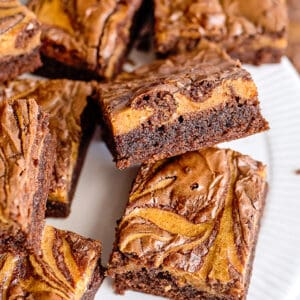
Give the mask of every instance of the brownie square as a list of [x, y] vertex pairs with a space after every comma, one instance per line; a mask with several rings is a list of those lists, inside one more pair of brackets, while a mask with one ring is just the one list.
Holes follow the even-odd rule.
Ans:
[[[79, 1], [73, 0], [69, 1], [57, 0], [31, 0], [28, 7], [36, 14], [38, 19], [42, 24], [42, 44], [41, 52], [46, 58], [47, 65], [45, 64], [52, 76], [56, 76], [53, 73], [57, 67], [57, 62], [67, 66], [65, 74], [74, 78], [83, 77], [84, 74], [87, 78], [96, 77], [101, 77], [110, 78], [120, 71], [122, 65], [127, 52], [131, 37], [131, 30], [135, 16], [141, 5], [142, 0], [137, 0], [115, 1], [116, 0], [102, 1], [95, 0], [89, 1]], [[78, 69], [86, 73], [78, 72]], [[58, 72], [57, 76], [62, 76]], [[47, 70], [43, 73], [47, 74]]]
[[261, 115], [257, 93], [257, 89], [249, 73], [243, 69], [238, 61], [234, 61], [219, 48], [210, 44], [203, 43], [200, 48], [192, 52], [170, 57], [166, 60], [159, 60], [144, 66], [131, 73], [122, 74], [113, 82], [100, 85], [98, 95], [106, 130], [106, 141], [113, 155], [118, 167], [122, 169], [143, 162], [151, 162], [168, 157], [250, 135], [268, 129], [268, 124]]
[[285, 0], [274, 1], [266, 0], [251, 0], [247, 1], [243, 0], [198, 0], [194, 1], [170, 0], [154, 0], [155, 4], [156, 51], [161, 54], [165, 54], [191, 50], [195, 48], [199, 42], [204, 39], [216, 42], [223, 46], [229, 54], [245, 63], [259, 64], [264, 63], [279, 62], [287, 47], [287, 29], [288, 21]]
[[49, 133], [47, 116], [41, 112], [39, 107], [35, 101], [31, 100], [1, 101], [0, 106], [0, 220], [0, 253], [9, 251], [16, 252], [21, 252], [28, 250], [39, 253], [41, 234], [43, 230], [47, 196], [48, 192], [53, 163], [54, 142]]
[[51, 132], [57, 139], [57, 148], [53, 158], [55, 160], [48, 198], [46, 216], [51, 217], [66, 217], [69, 215], [72, 201], [83, 163], [95, 126], [95, 116], [96, 114], [91, 101], [93, 90], [92, 84], [78, 81], [64, 80], [35, 80], [26, 79], [12, 81], [6, 84], [0, 85], [0, 99], [31, 97], [37, 99], [38, 104], [50, 115], [49, 128]]
[[124, 215], [118, 225], [115, 244], [108, 268], [108, 275], [115, 279], [115, 291], [121, 293], [130, 289], [178, 300], [203, 299], [245, 299], [249, 285], [256, 243], [266, 196], [265, 166], [249, 157], [229, 149], [208, 148], [203, 150], [160, 161], [142, 166], [134, 183]]
[[101, 250], [101, 246], [100, 242], [82, 237], [72, 232], [62, 231], [46, 225], [43, 233], [42, 240], [41, 253], [39, 256], [33, 255], [18, 256], [10, 253], [0, 254], [0, 278], [2, 279], [0, 283], [0, 299], [51, 299], [68, 300], [72, 299], [85, 300], [93, 299], [104, 277], [104, 270], [100, 263]]
[[40, 39], [41, 31], [40, 26], [35, 16], [27, 7], [22, 5], [17, 0], [2, 0], [0, 3], [0, 82], [10, 80], [25, 72], [31, 72], [41, 65], [39, 49], [41, 43]]

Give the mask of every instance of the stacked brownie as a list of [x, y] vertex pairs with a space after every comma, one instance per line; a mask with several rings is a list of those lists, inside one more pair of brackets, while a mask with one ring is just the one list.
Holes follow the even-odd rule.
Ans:
[[55, 153], [54, 167], [50, 181], [50, 188], [48, 198], [46, 215], [49, 217], [67, 217], [70, 212], [71, 204], [86, 152], [95, 127], [95, 111], [92, 106], [93, 89], [92, 84], [78, 81], [64, 80], [35, 80], [26, 79], [22, 80], [16, 80], [0, 85], [0, 100], [12, 98], [17, 99], [25, 97], [28, 98], [35, 98], [43, 110], [49, 114], [49, 127], [52, 134], [56, 136], [57, 145]]
[[[118, 223], [114, 246], [106, 274], [114, 278], [116, 293], [122, 293], [129, 289], [180, 300], [201, 299], [245, 299], [249, 286], [256, 244], [266, 197], [266, 166], [250, 157], [229, 149], [216, 148], [219, 143], [246, 137], [269, 129], [268, 123], [261, 114], [257, 88], [250, 75], [242, 66], [240, 61], [255, 64], [279, 61], [287, 46], [287, 12], [284, 0], [273, 1], [269, 0], [207, 0], [187, 1], [155, 0], [151, 2], [139, 0], [69, 0], [30, 0], [27, 7], [14, 0], [0, 0], [0, 258], [0, 299], [93, 299], [106, 273], [100, 263], [101, 243], [45, 225], [45, 217], [66, 217], [70, 214], [72, 200], [88, 146], [98, 120], [102, 127], [103, 137], [119, 169], [141, 165], [131, 191], [124, 215]], [[152, 34], [155, 40], [155, 50], [160, 58], [131, 72], [122, 71], [123, 64], [136, 36], [141, 40]], [[36, 70], [40, 65], [40, 52], [44, 65], [38, 72], [53, 80], [17, 79], [18, 75]], [[95, 78], [106, 82], [90, 81]]]
[[92, 299], [103, 280], [103, 269], [100, 262], [101, 246], [99, 242], [84, 238], [74, 233], [62, 231], [49, 226], [45, 226], [45, 218], [46, 202], [53, 168], [55, 148], [55, 139], [48, 128], [49, 116], [43, 112], [34, 99], [27, 98], [16, 100], [2, 100], [0, 104], [0, 127], [1, 131], [0, 142], [0, 213], [1, 217], [0, 226], [1, 239], [0, 248], [0, 293], [1, 299], [23, 299], [27, 298], [38, 299]]

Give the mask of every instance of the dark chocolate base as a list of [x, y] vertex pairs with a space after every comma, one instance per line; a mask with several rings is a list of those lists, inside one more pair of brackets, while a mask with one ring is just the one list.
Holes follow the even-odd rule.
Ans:
[[[126, 273], [120, 274], [115, 273], [113, 269], [108, 269], [108, 275], [115, 278], [114, 286], [116, 293], [123, 294], [127, 290], [133, 290], [141, 292], [165, 297], [170, 299], [181, 300], [201, 299], [204, 300], [236, 300], [236, 297], [228, 294], [216, 295], [212, 295], [206, 292], [200, 290], [190, 285], [182, 286], [178, 286], [177, 279], [168, 272], [161, 269], [142, 268], [136, 271], [131, 271]], [[254, 235], [253, 251], [252, 251], [247, 268], [247, 274], [245, 280], [245, 285], [244, 296], [241, 300], [247, 299], [246, 298], [251, 278], [253, 264], [258, 237], [261, 224], [261, 217], [256, 227]], [[111, 266], [116, 268], [120, 265], [124, 265], [128, 260], [122, 253], [118, 251], [116, 244], [114, 246], [114, 251], [111, 258], [112, 258], [113, 263], [119, 265]], [[262, 218], [264, 212], [266, 196], [267, 196], [268, 186], [266, 186], [261, 211], [261, 216]], [[118, 239], [118, 231], [117, 233], [117, 241]]]
[[64, 218], [68, 217], [71, 211], [71, 206], [72, 202], [80, 175], [91, 140], [93, 136], [95, 130], [97, 110], [99, 109], [94, 105], [92, 97], [89, 97], [87, 106], [81, 116], [82, 137], [81, 140], [78, 153], [78, 157], [75, 168], [73, 173], [71, 187], [68, 193], [68, 201], [67, 203], [59, 201], [49, 200], [48, 198], [47, 204], [46, 217]]
[[11, 56], [10, 58], [9, 56], [4, 60], [0, 60], [0, 82], [3, 82], [11, 80], [17, 77], [18, 75], [29, 72], [33, 72], [36, 69], [42, 64], [40, 59], [39, 48], [36, 48], [33, 52], [15, 57]]
[[79, 80], [84, 81], [99, 80], [103, 79], [98, 75], [96, 73], [96, 72], [89, 71], [85, 69], [72, 67], [64, 64], [52, 58], [41, 55], [43, 65], [35, 71], [35, 74], [52, 79], [62, 79]]
[[247, 101], [239, 101], [242, 99], [236, 99], [229, 103], [220, 105], [212, 109], [179, 117], [177, 121], [158, 127], [150, 122], [126, 134], [113, 137], [111, 132], [106, 134], [105, 138], [116, 162], [118, 168], [123, 169], [132, 165], [144, 162], [153, 162], [168, 157], [174, 156], [188, 152], [215, 145], [219, 143], [228, 141], [248, 136], [269, 129], [268, 124], [261, 115], [258, 103], [247, 103]]

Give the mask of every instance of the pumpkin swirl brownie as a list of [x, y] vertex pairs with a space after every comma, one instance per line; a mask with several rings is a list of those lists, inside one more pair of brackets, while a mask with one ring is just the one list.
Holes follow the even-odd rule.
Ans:
[[194, 49], [200, 41], [204, 39], [218, 43], [224, 47], [229, 54], [245, 63], [259, 64], [263, 63], [278, 62], [285, 52], [287, 45], [287, 34], [288, 22], [286, 4], [286, 0], [279, 0], [277, 1], [269, 0], [188, 0], [184, 1], [180, 0], [155, 0], [155, 25], [156, 51], [161, 54], [174, 53]]
[[[68, 1], [58, 0], [30, 0], [29, 7], [37, 16], [42, 25], [42, 45], [41, 52], [46, 57], [45, 66], [49, 71], [53, 65], [54, 73], [50, 76], [55, 76], [55, 69], [62, 71], [64, 70], [57, 62], [61, 63], [65, 68], [63, 76], [69, 75], [77, 79], [83, 74], [88, 78], [97, 76], [110, 78], [120, 71], [124, 60], [128, 50], [131, 38], [131, 32], [135, 17], [142, 3], [142, 0], [110, 0], [102, 1], [98, 0], [86, 1], [72, 0]], [[57, 71], [57, 76], [62, 76]]]
[[20, 256], [7, 253], [0, 255], [0, 299], [42, 299], [65, 300], [88, 300], [93, 299], [104, 277], [104, 271], [100, 264], [101, 246], [100, 242], [84, 238], [74, 233], [65, 231], [58, 230], [50, 226], [46, 226], [43, 233], [41, 248], [41, 255], [36, 255]]
[[34, 100], [22, 100], [10, 101], [0, 101], [0, 218], [0, 253], [9, 251], [16, 252], [21, 252], [28, 250], [39, 253], [41, 235], [44, 227], [44, 219], [48, 192], [53, 163], [52, 156], [55, 148], [55, 144], [49, 132], [48, 125], [48, 118], [40, 109]]
[[266, 196], [265, 168], [263, 164], [230, 149], [209, 148], [196, 152], [190, 152], [180, 156], [159, 161], [153, 164], [146, 164], [141, 167], [133, 186], [125, 213], [117, 228], [115, 245], [108, 267], [108, 274], [115, 279], [115, 288], [118, 294], [130, 289], [179, 300], [202, 299], [245, 299], [249, 284], [256, 243]]
[[41, 42], [40, 40], [41, 30], [35, 15], [25, 6], [21, 5], [17, 0], [1, 0], [0, 3], [0, 82], [10, 80], [25, 72], [31, 72], [41, 65], [39, 50]]
[[57, 148], [53, 155], [54, 162], [53, 174], [51, 178], [48, 198], [46, 215], [49, 217], [65, 217], [69, 215], [72, 201], [80, 173], [88, 147], [90, 141], [95, 127], [95, 110], [92, 106], [92, 99], [93, 89], [92, 85], [84, 82], [67, 80], [35, 80], [25, 79], [12, 81], [6, 84], [0, 85], [0, 99], [16, 98], [35, 98], [40, 106], [49, 114], [49, 129], [57, 139]]
[[202, 43], [200, 48], [193, 52], [172, 56], [165, 60], [158, 60], [148, 65], [142, 66], [132, 73], [121, 74], [114, 82], [100, 85], [98, 96], [106, 129], [106, 140], [109, 147], [119, 168], [125, 168], [135, 164], [157, 160], [231, 140], [244, 137], [268, 129], [268, 125], [260, 113], [257, 89], [249, 73], [243, 69], [238, 61], [233, 60], [219, 48], [207, 43]]

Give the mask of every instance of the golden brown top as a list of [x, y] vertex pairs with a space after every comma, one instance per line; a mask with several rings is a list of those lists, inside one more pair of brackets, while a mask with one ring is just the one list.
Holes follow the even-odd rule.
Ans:
[[[162, 1], [160, 0], [155, 0], [156, 35], [157, 51], [163, 53], [175, 50], [192, 50], [201, 38], [206, 38], [217, 42], [226, 41], [226, 45], [229, 39], [244, 39], [249, 37], [264, 34], [278, 35], [278, 38], [285, 36], [288, 21], [287, 16], [285, 0], [274, 1], [270, 0], [200, 0], [193, 1], [171, 0]], [[260, 41], [266, 43], [266, 41], [262, 40]], [[271, 43], [272, 39], [268, 41]]]
[[230, 150], [214, 148], [209, 148], [201, 151], [187, 153], [181, 156], [142, 166], [133, 187], [124, 216], [119, 225], [117, 245], [119, 250], [126, 258], [123, 265], [118, 264], [113, 257], [110, 265], [112, 273], [117, 274], [122, 273], [134, 268], [150, 267], [157, 268], [167, 271], [177, 278], [180, 285], [190, 284], [210, 293], [230, 294], [238, 299], [242, 299], [245, 291], [251, 256], [254, 247], [259, 221], [263, 210], [266, 184], [265, 179], [265, 167], [260, 163], [247, 156]]
[[0, 3], [0, 57], [7, 56], [16, 56], [28, 53], [40, 46], [40, 26], [35, 16], [27, 7], [22, 5], [16, 0], [1, 0]]
[[39, 80], [18, 80], [12, 81], [4, 85], [0, 85], [0, 99], [15, 98], [13, 99], [34, 97], [40, 106], [50, 115], [50, 122], [49, 126], [51, 131], [57, 138], [57, 143], [56, 160], [50, 186], [49, 199], [65, 203], [69, 203], [68, 194], [70, 192], [73, 174], [75, 169], [82, 135], [81, 117], [87, 104], [87, 97], [92, 94], [92, 86], [87, 83], [77, 81], [65, 80]]
[[10, 254], [6, 254], [0, 255], [0, 298], [3, 300], [13, 299], [68, 300], [80, 300], [84, 294], [88, 291], [94, 272], [100, 263], [101, 247], [100, 243], [92, 240], [86, 239], [74, 233], [58, 230], [50, 226], [46, 226], [42, 238], [42, 251], [40, 256], [31, 255], [27, 257], [21, 257]]
[[9, 102], [5, 101], [1, 101], [0, 106], [0, 222], [1, 226], [0, 231], [10, 235], [16, 235], [19, 230], [28, 235], [32, 224], [34, 198], [39, 185], [39, 172], [40, 165], [39, 161], [43, 156], [45, 141], [49, 134], [47, 126], [49, 121], [44, 114], [42, 114], [36, 102], [32, 100], [22, 100]]
[[153, 123], [158, 127], [168, 122], [173, 122], [183, 115], [208, 109], [232, 101], [233, 94], [242, 99], [246, 99], [250, 101], [257, 101], [257, 89], [248, 72], [241, 68], [240, 63], [231, 59], [219, 48], [210, 44], [202, 43], [196, 51], [180, 55], [172, 56], [165, 60], [157, 60], [136, 70], [132, 73], [121, 74], [113, 83], [104, 84], [100, 87], [99, 96], [103, 111], [110, 123], [114, 135], [124, 134], [140, 126], [146, 126]]
[[[36, 13], [39, 20], [43, 25], [43, 31], [42, 38], [46, 44], [42, 49], [43, 53], [47, 56], [52, 57], [66, 64], [77, 67], [80, 66], [95, 72], [102, 76], [110, 78], [114, 75], [118, 68], [119, 61], [123, 56], [127, 49], [130, 37], [130, 33], [133, 17], [141, 4], [141, 0], [128, 0], [124, 1], [112, 0], [91, 0], [85, 1], [73, 0], [69, 1], [57, 0], [32, 0], [29, 5], [30, 9]], [[60, 47], [60, 52], [57, 56], [57, 47]]]

